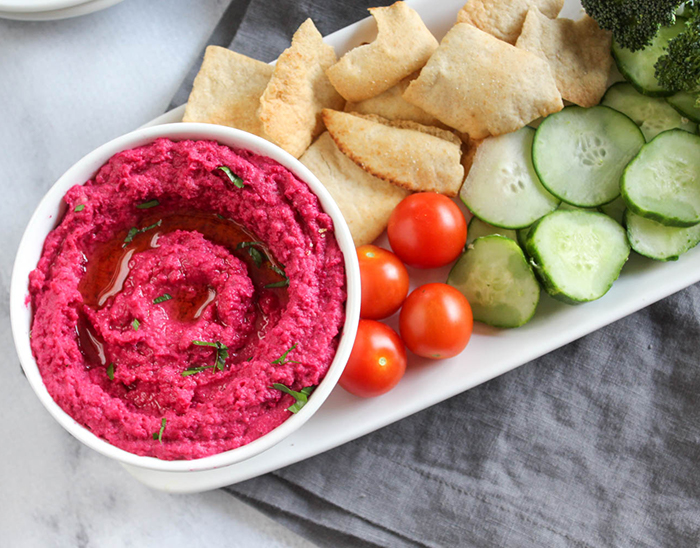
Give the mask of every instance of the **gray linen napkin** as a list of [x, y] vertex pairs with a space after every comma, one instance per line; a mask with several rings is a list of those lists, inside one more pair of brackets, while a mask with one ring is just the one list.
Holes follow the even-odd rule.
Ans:
[[[505, 375], [397, 423], [314, 458], [226, 489], [321, 546], [472, 546], [476, 547], [577, 546], [700, 546], [700, 370], [697, 359], [700, 336], [700, 286], [696, 285]], [[244, 10], [235, 0], [224, 25], [233, 34], [230, 48], [268, 62], [286, 48], [297, 25], [311, 16], [324, 35], [365, 16], [365, 8], [382, 1], [251, 0]], [[176, 104], [184, 102], [192, 81], [185, 82]], [[219, 44], [226, 32], [218, 28]]]

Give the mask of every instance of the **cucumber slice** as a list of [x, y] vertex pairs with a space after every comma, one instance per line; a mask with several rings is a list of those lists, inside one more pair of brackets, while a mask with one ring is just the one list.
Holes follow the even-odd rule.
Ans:
[[639, 153], [626, 168], [621, 180], [621, 191], [628, 208], [637, 214], [668, 226], [687, 227], [700, 223], [700, 137], [677, 129], [663, 132], [643, 147]]
[[561, 210], [552, 213], [544, 217], [534, 225], [527, 237], [526, 249], [536, 273], [542, 282], [545, 290], [553, 297], [571, 304], [590, 301], [600, 298], [607, 292], [619, 275], [622, 268], [629, 256], [630, 248], [625, 231], [619, 224], [606, 215], [598, 212]]
[[490, 235], [477, 239], [458, 260], [448, 276], [447, 283], [462, 292], [470, 303], [475, 320], [497, 327], [513, 328], [521, 326], [531, 319], [535, 312], [540, 296], [540, 287], [520, 247], [511, 239], [498, 235]]
[[580, 207], [596, 207], [614, 200], [620, 194], [619, 180], [625, 167], [645, 143], [641, 130], [629, 117], [609, 107], [599, 106], [588, 108], [569, 106], [545, 119], [536, 132], [533, 144], [533, 163], [540, 180], [547, 190], [565, 202]]
[[659, 57], [665, 53], [670, 40], [682, 32], [685, 28], [685, 19], [678, 17], [674, 25], [661, 28], [650, 45], [643, 49], [633, 52], [628, 49], [621, 47], [613, 40], [612, 53], [621, 74], [642, 94], [659, 97], [672, 95], [675, 93], [661, 87], [655, 76], [655, 64]]
[[520, 229], [516, 231], [517, 237], [517, 242], [523, 250], [526, 253], [525, 245], [527, 237], [530, 231], [531, 227], [525, 227], [527, 228]]
[[581, 207], [570, 204], [566, 202], [561, 202], [560, 207], [559, 205], [558, 210], [575, 210], [588, 211], [593, 209], [595, 208], [589, 208]]
[[647, 142], [663, 131], [670, 129], [677, 128], [694, 133], [697, 128], [696, 124], [685, 118], [664, 99], [645, 96], [637, 92], [631, 84], [622, 81], [610, 87], [603, 98], [601, 104], [612, 108], [630, 117], [640, 128]]
[[531, 149], [535, 130], [524, 127], [515, 132], [485, 139], [477, 149], [472, 166], [460, 192], [460, 198], [474, 215], [491, 225], [512, 229], [527, 227], [558, 206], [559, 200], [549, 194], [541, 184], [532, 164]]
[[624, 220], [624, 214], [626, 210], [626, 205], [622, 197], [618, 197], [613, 201], [609, 203], [599, 207], [599, 211], [609, 216], [622, 225]]
[[679, 92], [672, 96], [666, 98], [665, 100], [682, 115], [686, 117], [690, 120], [696, 123], [700, 123], [700, 108], [696, 107], [697, 95], [686, 92]]
[[470, 245], [475, 239], [488, 235], [497, 234], [511, 239], [517, 242], [517, 236], [515, 230], [501, 228], [490, 225], [481, 220], [477, 217], [473, 217], [468, 224], [467, 237], [466, 246]]
[[700, 224], [688, 228], [670, 227], [649, 219], [637, 215], [628, 209], [625, 215], [628, 239], [633, 250], [639, 254], [649, 258], [662, 261], [677, 260], [679, 256], [697, 245], [700, 241]]

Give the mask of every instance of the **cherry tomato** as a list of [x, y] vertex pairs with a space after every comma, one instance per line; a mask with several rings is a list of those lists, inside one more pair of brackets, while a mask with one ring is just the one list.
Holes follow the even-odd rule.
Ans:
[[460, 291], [444, 283], [430, 283], [417, 288], [404, 300], [399, 319], [399, 327], [402, 338], [409, 349], [419, 356], [437, 359], [452, 357], [460, 353], [466, 346], [471, 336], [473, 325], [473, 315], [469, 303]]
[[357, 336], [349, 360], [343, 373], [340, 378], [339, 383], [345, 390], [357, 396], [364, 397], [374, 397], [387, 392], [397, 384], [404, 374], [406, 367], [406, 353], [404, 345], [397, 333], [391, 328], [377, 321], [364, 319], [359, 321]]
[[465, 245], [467, 236], [467, 223], [458, 206], [449, 198], [439, 193], [415, 193], [401, 201], [391, 214], [388, 224], [387, 231], [391, 248], [402, 261], [408, 265], [419, 268], [433, 268], [446, 265], [458, 257]]
[[373, 245], [365, 245], [357, 248], [361, 279], [361, 317], [376, 320], [385, 318], [397, 312], [408, 293], [409, 287], [409, 277], [406, 268], [394, 253]]

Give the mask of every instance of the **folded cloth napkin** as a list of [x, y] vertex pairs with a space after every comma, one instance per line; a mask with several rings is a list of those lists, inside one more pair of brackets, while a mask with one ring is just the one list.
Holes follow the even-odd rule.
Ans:
[[[696, 285], [505, 375], [397, 423], [321, 455], [226, 489], [321, 546], [472, 546], [476, 547], [639, 546], [700, 546], [700, 370], [697, 359], [700, 340], [700, 286]], [[310, 16], [324, 35], [366, 16], [365, 8], [382, 2], [363, 0], [276, 0], [233, 1], [211, 42], [230, 45], [231, 49], [269, 62], [287, 47], [296, 26]], [[192, 80], [185, 82], [175, 104], [185, 101]]]

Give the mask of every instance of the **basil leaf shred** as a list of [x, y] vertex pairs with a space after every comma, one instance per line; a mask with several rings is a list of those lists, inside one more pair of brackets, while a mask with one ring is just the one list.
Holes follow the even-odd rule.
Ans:
[[153, 435], [153, 439], [159, 441], [162, 445], [162, 437], [167, 421], [165, 417], [163, 417], [161, 421], [161, 426], [158, 432], [154, 432]]
[[161, 303], [172, 299], [171, 295], [167, 293], [166, 293], [161, 296], [153, 300], [153, 304], [159, 304]]
[[244, 183], [242, 179], [238, 176], [232, 172], [230, 168], [226, 166], [220, 166], [215, 169], [220, 170], [226, 174], [229, 179], [234, 185], [236, 187], [240, 189], [244, 187]]
[[293, 413], [297, 413], [308, 401], [308, 396], [314, 391], [315, 387], [311, 386], [303, 388], [298, 392], [291, 389], [285, 385], [280, 383], [273, 383], [272, 388], [279, 390], [295, 398], [295, 403], [290, 406], [287, 410]]
[[135, 205], [137, 209], [148, 209], [160, 205], [160, 202], [156, 199], [155, 199], [139, 204]]

